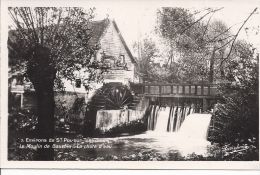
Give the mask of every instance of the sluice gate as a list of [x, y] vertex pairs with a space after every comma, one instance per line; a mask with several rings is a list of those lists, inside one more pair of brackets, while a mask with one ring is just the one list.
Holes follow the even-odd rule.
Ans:
[[200, 113], [212, 109], [217, 100], [220, 98], [217, 92], [217, 84], [173, 84], [153, 83], [146, 84], [132, 84], [131, 87], [138, 96], [143, 96], [149, 99], [151, 103], [155, 105], [172, 106], [189, 106], [194, 105], [195, 112]]

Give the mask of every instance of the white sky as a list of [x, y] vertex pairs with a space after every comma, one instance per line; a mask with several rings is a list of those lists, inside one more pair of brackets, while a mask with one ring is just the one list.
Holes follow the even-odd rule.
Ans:
[[[154, 28], [156, 19], [156, 10], [161, 7], [181, 7], [191, 9], [196, 9], [198, 10], [209, 7], [215, 8], [224, 7], [222, 10], [215, 13], [214, 18], [222, 20], [229, 26], [245, 20], [255, 7], [258, 7], [258, 14], [253, 15], [244, 27], [260, 27], [260, 0], [65, 0], [61, 1], [57, 0], [46, 0], [44, 1], [40, 0], [28, 1], [31, 3], [25, 3], [24, 0], [5, 0], [8, 1], [8, 6], [31, 6], [69, 6], [90, 8], [95, 6], [96, 10], [96, 19], [105, 19], [108, 14], [110, 18], [115, 20], [120, 30], [130, 49], [132, 50], [133, 43], [139, 39], [137, 38], [143, 37], [147, 34], [151, 34], [151, 32]], [[241, 30], [238, 38], [247, 40], [254, 44], [260, 52], [260, 32], [258, 35], [252, 34], [246, 37], [245, 30]], [[237, 33], [236, 32], [242, 23], [233, 28], [233, 33]]]
[[[216, 12], [214, 16], [215, 19], [219, 19], [223, 21], [229, 26], [231, 26], [237, 23], [242, 22], [248, 17], [255, 7], [258, 7], [258, 14], [253, 15], [244, 27], [260, 27], [260, 6], [257, 1], [251, 0], [253, 1], [247, 0], [246, 2], [238, 1], [233, 0], [229, 1], [220, 0], [216, 1], [205, 1], [200, 0], [194, 1], [184, 1], [187, 3], [182, 3], [179, 1], [170, 1], [166, 0], [156, 1], [152, 0], [148, 1], [145, 0], [141, 1], [119, 1], [115, 0], [113, 1], [109, 1], [109, 3], [104, 3], [107, 1], [97, 1], [93, 4], [96, 8], [97, 19], [102, 19], [108, 16], [109, 14], [109, 18], [114, 19], [117, 23], [120, 30], [130, 49], [132, 50], [133, 43], [139, 39], [137, 38], [143, 37], [147, 34], [150, 34], [154, 28], [156, 19], [156, 10], [159, 8], [164, 6], [169, 7], [182, 7], [190, 9], [202, 9], [208, 7], [216, 8], [223, 7], [225, 8], [220, 11]], [[260, 52], [260, 32], [257, 36], [251, 32], [249, 36], [246, 36], [245, 30], [241, 30], [238, 38], [246, 39], [255, 45]], [[233, 28], [233, 33], [235, 33], [241, 25], [243, 23], [240, 23]], [[86, 8], [89, 6], [85, 6]]]

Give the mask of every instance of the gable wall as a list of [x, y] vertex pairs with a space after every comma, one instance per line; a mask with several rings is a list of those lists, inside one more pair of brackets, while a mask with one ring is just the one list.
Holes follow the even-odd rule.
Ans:
[[[111, 21], [109, 25], [107, 28], [104, 32], [100, 40], [100, 44], [101, 48], [97, 53], [96, 59], [99, 60], [101, 59], [101, 53], [104, 51], [106, 54], [114, 57], [117, 58], [121, 55], [125, 55], [125, 60], [127, 64], [128, 70], [111, 70], [105, 75], [104, 76], [104, 82], [121, 82], [127, 85], [128, 81], [134, 82], [133, 81], [137, 79], [134, 76], [134, 65], [131, 61], [130, 57], [127, 52], [112, 22]], [[83, 85], [79, 88], [75, 88], [75, 82], [71, 82], [67, 80], [63, 80], [66, 91], [76, 92], [81, 93], [86, 93], [86, 91]], [[98, 88], [102, 85], [99, 85], [94, 83], [90, 86], [94, 89]]]
[[104, 51], [106, 55], [108, 55], [112, 56], [118, 59], [120, 55], [124, 55], [126, 63], [127, 63], [128, 71], [122, 70], [111, 70], [105, 77], [105, 81], [125, 81], [125, 82], [134, 80], [134, 65], [131, 61], [131, 59], [126, 50], [112, 22], [110, 22], [110, 23], [100, 40], [100, 44], [101, 48], [97, 54], [97, 59], [101, 59], [101, 53]]

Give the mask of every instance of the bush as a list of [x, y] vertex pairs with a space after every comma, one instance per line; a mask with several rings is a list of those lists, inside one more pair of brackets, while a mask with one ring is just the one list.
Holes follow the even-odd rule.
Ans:
[[227, 81], [230, 83], [223, 84], [219, 86], [219, 91], [224, 100], [216, 104], [216, 110], [212, 117], [211, 126], [209, 134], [209, 139], [212, 141], [223, 144], [225, 143], [229, 143], [233, 145], [244, 143], [249, 143], [249, 140], [255, 139], [258, 141], [254, 143], [258, 148], [259, 132], [259, 105], [258, 82], [258, 63], [257, 58], [253, 56], [253, 52], [249, 51], [251, 49], [244, 46], [238, 50], [240, 56], [235, 59], [230, 61], [228, 67], [231, 73], [227, 75]]
[[216, 142], [221, 143], [230, 143], [234, 144], [239, 143], [246, 143], [248, 139], [258, 138], [258, 106], [256, 97], [251, 97], [249, 96], [245, 97], [237, 96], [235, 97], [230, 97], [226, 99], [224, 103], [218, 103], [216, 107], [216, 112], [213, 114], [212, 119], [211, 128], [209, 134], [209, 139]]
[[84, 120], [86, 109], [85, 99], [83, 97], [81, 98], [76, 98], [71, 108], [69, 110], [65, 103], [67, 102], [58, 101], [56, 102], [55, 115], [55, 125], [56, 131], [64, 133], [81, 133], [84, 122]]
[[9, 110], [8, 121], [8, 160], [33, 160], [33, 158], [35, 151], [28, 149], [19, 149], [18, 146], [21, 138], [30, 137], [35, 137], [36, 135], [36, 126], [38, 122], [38, 119], [35, 111], [33, 110], [24, 109], [16, 108], [13, 107], [12, 110]]
[[38, 122], [38, 119], [36, 114], [34, 110], [25, 109], [21, 109], [13, 108], [12, 111], [9, 111], [8, 120], [8, 127], [10, 132], [29, 132], [34, 130], [35, 129]]

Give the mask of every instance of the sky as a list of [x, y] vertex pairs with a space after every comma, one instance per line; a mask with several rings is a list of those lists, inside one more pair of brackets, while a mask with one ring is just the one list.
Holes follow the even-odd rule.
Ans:
[[[249, 27], [256, 27], [260, 28], [260, 6], [256, 1], [252, 0], [247, 0], [246, 2], [240, 1], [225, 1], [221, 0], [215, 1], [205, 1], [200, 0], [194, 1], [185, 1], [186, 3], [182, 3], [179, 1], [170, 1], [166, 0], [156, 1], [152, 0], [148, 1], [144, 0], [138, 2], [134, 0], [132, 1], [119, 1], [115, 0], [113, 1], [109, 1], [109, 3], [103, 3], [106, 1], [96, 1], [93, 5], [96, 9], [96, 19], [102, 19], [108, 17], [115, 20], [120, 30], [130, 49], [133, 50], [133, 43], [137, 41], [141, 38], [147, 35], [151, 34], [156, 24], [156, 12], [158, 8], [163, 7], [180, 7], [187, 8], [191, 10], [199, 10], [208, 7], [216, 8], [225, 7], [219, 11], [214, 14], [213, 19], [219, 19], [226, 23], [228, 27], [236, 24], [238, 24], [231, 28], [233, 33], [236, 33], [238, 29], [242, 24], [242, 23], [256, 7], [258, 7], [257, 14], [254, 14], [245, 25], [244, 28]], [[257, 47], [260, 52], [260, 33], [256, 35], [255, 31], [250, 31], [248, 36], [243, 28], [239, 34], [238, 39], [244, 39], [253, 43], [255, 47]], [[88, 4], [87, 8], [92, 6]]]
[[[62, 1], [54, 0], [39, 1], [30, 1], [30, 6], [61, 6], [66, 6], [83, 7], [87, 9], [95, 7], [96, 17], [96, 21], [108, 17], [115, 20], [129, 48], [133, 51], [133, 43], [152, 33], [156, 24], [156, 11], [162, 7], [181, 7], [193, 10], [200, 10], [208, 7], [215, 8], [225, 7], [223, 9], [215, 13], [213, 19], [219, 19], [226, 23], [228, 27], [237, 24], [237, 25], [232, 28], [232, 32], [236, 33], [242, 22], [247, 18], [254, 8], [258, 7], [257, 14], [254, 14], [243, 28], [249, 27], [260, 27], [260, 0], [189, 0], [76, 0], [66, 0]], [[239, 34], [238, 39], [244, 39], [252, 43], [258, 50], [260, 53], [260, 32], [257, 36], [255, 32], [251, 32], [247, 36], [244, 28]], [[24, 6], [24, 2], [15, 0], [9, 0], [9, 6]]]

